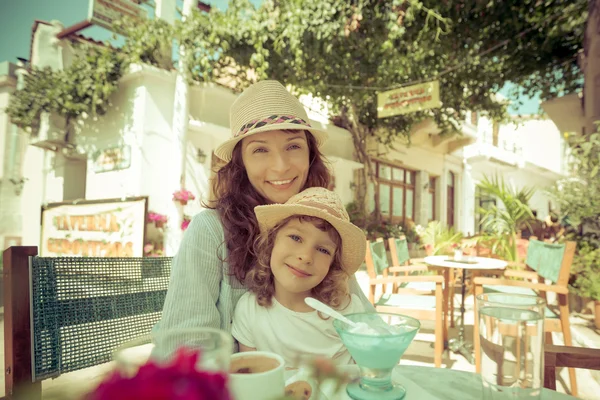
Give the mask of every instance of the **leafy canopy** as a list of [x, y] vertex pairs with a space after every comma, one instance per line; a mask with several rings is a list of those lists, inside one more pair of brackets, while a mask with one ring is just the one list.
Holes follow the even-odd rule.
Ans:
[[[229, 75], [248, 80], [239, 71], [252, 71], [250, 78], [271, 78], [292, 84], [299, 93], [311, 93], [329, 101], [331, 115], [342, 115], [349, 110], [366, 131], [363, 136], [374, 136], [383, 144], [391, 144], [399, 135], [407, 137], [415, 123], [431, 117], [444, 133], [456, 132], [458, 123], [470, 110], [484, 112], [497, 120], [506, 116], [505, 105], [494, 101], [494, 94], [509, 81], [524, 87], [527, 94], [538, 92], [545, 98], [578, 90], [582, 83], [575, 56], [582, 46], [587, 10], [587, 0], [509, 0], [505, 1], [481, 0], [444, 1], [434, 0], [329, 0], [325, 1], [297, 0], [266, 1], [256, 10], [247, 0], [232, 1], [225, 13], [214, 9], [210, 14], [196, 13], [180, 30], [181, 40], [195, 50], [188, 55], [188, 63], [193, 79], [204, 81]], [[376, 119], [376, 93], [413, 82], [435, 79], [440, 80], [442, 108], [382, 119]]]

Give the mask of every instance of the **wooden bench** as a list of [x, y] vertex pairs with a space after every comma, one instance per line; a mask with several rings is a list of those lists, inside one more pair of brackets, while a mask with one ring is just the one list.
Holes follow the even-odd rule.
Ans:
[[4, 298], [5, 399], [41, 399], [42, 381], [66, 373], [102, 364], [111, 361], [113, 349], [128, 341], [147, 334], [160, 318], [170, 275], [171, 257], [123, 258], [38, 257], [37, 247], [9, 247], [3, 254]]

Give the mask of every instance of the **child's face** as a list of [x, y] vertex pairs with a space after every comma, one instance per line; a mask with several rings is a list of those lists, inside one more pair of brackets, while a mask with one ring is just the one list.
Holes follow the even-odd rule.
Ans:
[[302, 222], [297, 219], [292, 219], [283, 227], [279, 231], [276, 236], [271, 258], [270, 266], [275, 279], [275, 290], [298, 294], [308, 292], [321, 283], [327, 274], [334, 258], [335, 252], [338, 250], [335, 243], [327, 232], [322, 231], [310, 222]]

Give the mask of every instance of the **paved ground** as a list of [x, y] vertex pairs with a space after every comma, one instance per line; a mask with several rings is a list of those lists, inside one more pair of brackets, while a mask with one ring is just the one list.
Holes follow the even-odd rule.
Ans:
[[[43, 385], [44, 399], [52, 399], [76, 398], [81, 394], [99, 382], [104, 374], [111, 369], [112, 364], [105, 364], [100, 366], [64, 375], [56, 379], [45, 381]], [[433, 349], [431, 345], [434, 341], [433, 322], [424, 321], [421, 331], [402, 359], [402, 364], [433, 366]], [[576, 315], [571, 317], [575, 346], [594, 348], [600, 348], [600, 331], [594, 329], [590, 315]], [[592, 373], [586, 370], [577, 370], [579, 389], [579, 397], [588, 400], [600, 400], [600, 373]], [[474, 372], [475, 368], [463, 356], [452, 353], [445, 352], [442, 367], [451, 369]], [[473, 297], [469, 296], [466, 300], [466, 337], [472, 340], [473, 312]], [[568, 393], [569, 381], [568, 372], [566, 368], [558, 373], [557, 391]], [[366, 293], [368, 281], [365, 271], [359, 271], [357, 275], [361, 286]], [[0, 374], [0, 396], [4, 395], [4, 381], [3, 374]], [[562, 334], [554, 334], [554, 344], [562, 344]], [[4, 369], [4, 349], [2, 345], [0, 363]], [[450, 331], [450, 337], [457, 337], [457, 329], [453, 327]], [[3, 343], [4, 335], [3, 325], [0, 329], [0, 338]], [[459, 297], [457, 294], [455, 302], [455, 308], [459, 306]], [[67, 389], [70, 396], [64, 396]], [[457, 310], [456, 317], [459, 315]]]

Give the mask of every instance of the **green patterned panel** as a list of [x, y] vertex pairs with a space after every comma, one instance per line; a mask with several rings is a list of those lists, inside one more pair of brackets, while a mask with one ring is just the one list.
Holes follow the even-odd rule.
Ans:
[[378, 241], [370, 242], [370, 246], [374, 265], [376, 274], [379, 275], [386, 269], [389, 268], [388, 260], [384, 242]]
[[401, 239], [396, 238], [394, 241], [396, 248], [397, 255], [399, 264], [401, 266], [405, 264], [410, 259], [409, 252], [406, 239]]
[[164, 257], [137, 258], [49, 257], [32, 257], [31, 262], [32, 316], [32, 347], [34, 381], [38, 381], [111, 361], [114, 349], [127, 341], [149, 334], [152, 328], [160, 319], [169, 281], [171, 266], [171, 258]]
[[553, 282], [557, 282], [559, 276], [566, 245], [562, 244], [552, 244], [534, 240], [530, 240], [527, 251], [527, 255], [526, 264], [544, 278], [549, 279]]

